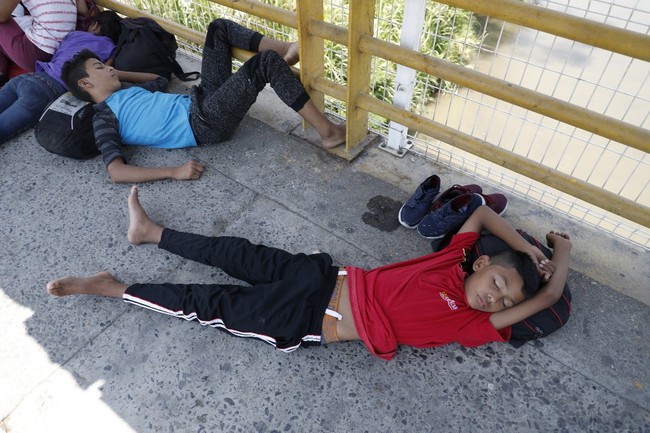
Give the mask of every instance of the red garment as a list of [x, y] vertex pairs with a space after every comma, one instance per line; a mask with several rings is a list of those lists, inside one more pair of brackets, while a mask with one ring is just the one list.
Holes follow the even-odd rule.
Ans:
[[387, 360], [396, 354], [398, 343], [421, 348], [439, 346], [454, 342], [467, 346], [477, 346], [494, 341], [507, 341], [512, 333], [509, 326], [497, 332], [489, 320], [491, 314], [469, 308], [464, 289], [464, 281], [467, 276], [460, 265], [465, 259], [465, 250], [469, 250], [479, 238], [479, 234], [470, 232], [454, 236], [449, 245], [441, 251], [407, 261], [388, 265], [367, 271], [354, 267], [347, 267], [350, 298], [356, 330], [372, 354]]

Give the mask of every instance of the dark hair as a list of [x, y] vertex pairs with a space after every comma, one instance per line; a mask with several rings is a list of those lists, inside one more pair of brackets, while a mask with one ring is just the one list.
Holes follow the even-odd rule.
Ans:
[[84, 101], [93, 102], [91, 95], [79, 86], [78, 81], [89, 76], [85, 68], [85, 64], [88, 59], [95, 59], [100, 60], [96, 54], [87, 49], [83, 49], [63, 65], [61, 77], [71, 93], [76, 97]]
[[121, 32], [121, 18], [113, 11], [108, 10], [98, 13], [94, 21], [100, 25], [100, 34], [109, 37], [117, 45]]
[[533, 259], [526, 253], [519, 251], [510, 250], [512, 251], [506, 251], [490, 257], [491, 264], [498, 265], [507, 268], [514, 268], [522, 277], [524, 282], [524, 286], [522, 290], [525, 298], [528, 299], [532, 298], [540, 288], [541, 278]]

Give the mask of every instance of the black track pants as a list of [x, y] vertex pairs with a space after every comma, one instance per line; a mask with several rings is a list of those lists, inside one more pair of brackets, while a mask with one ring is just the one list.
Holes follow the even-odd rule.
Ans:
[[251, 286], [215, 284], [135, 284], [127, 288], [123, 300], [156, 311], [219, 328], [241, 337], [255, 337], [267, 342], [282, 350], [291, 351], [303, 344], [320, 344], [322, 319], [336, 281], [338, 268], [334, 267], [329, 254], [292, 254], [280, 249], [251, 244], [247, 239], [232, 237], [209, 237], [164, 229], [159, 247], [178, 255], [208, 265], [218, 267], [231, 276], [249, 284]]

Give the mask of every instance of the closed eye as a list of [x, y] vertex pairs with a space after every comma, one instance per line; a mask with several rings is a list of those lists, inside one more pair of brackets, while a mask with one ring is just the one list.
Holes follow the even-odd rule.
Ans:
[[[512, 304], [510, 300], [504, 297], [502, 301], [502, 304], [504, 308], [508, 308], [508, 307], [512, 306]], [[506, 287], [504, 286], [500, 287], [499, 284], [498, 280], [495, 278], [493, 282], [494, 282], [494, 285], [500, 293], [503, 293], [502, 287]]]

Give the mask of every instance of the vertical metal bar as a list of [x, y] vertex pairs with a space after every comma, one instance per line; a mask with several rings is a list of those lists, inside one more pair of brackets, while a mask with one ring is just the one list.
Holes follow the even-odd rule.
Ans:
[[[413, 50], [418, 51], [422, 33], [426, 4], [425, 0], [413, 0], [405, 2], [400, 41], [400, 45]], [[410, 111], [412, 96], [416, 78], [416, 71], [402, 65], [397, 65], [395, 88], [393, 101], [393, 105]], [[403, 156], [412, 145], [407, 139], [408, 128], [394, 121], [390, 121], [387, 142], [385, 146], [379, 146], [383, 149], [399, 156]]]
[[360, 96], [368, 96], [370, 89], [371, 55], [363, 52], [359, 48], [359, 42], [362, 37], [373, 38], [373, 32], [375, 1], [354, 1], [349, 3], [348, 58], [348, 81], [347, 106], [347, 117], [346, 150], [350, 151], [354, 147], [359, 144], [366, 138], [368, 130], [368, 111], [360, 108], [358, 102]]

